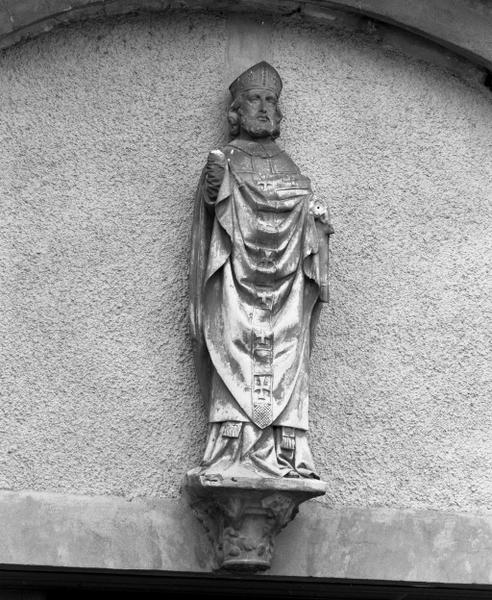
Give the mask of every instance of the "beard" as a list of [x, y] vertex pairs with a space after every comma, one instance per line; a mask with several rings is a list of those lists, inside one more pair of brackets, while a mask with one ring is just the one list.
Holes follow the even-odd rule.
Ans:
[[253, 138], [257, 138], [272, 137], [278, 135], [279, 132], [278, 127], [278, 123], [275, 123], [269, 116], [267, 120], [261, 120], [257, 117], [241, 114], [240, 117], [240, 128], [245, 131]]

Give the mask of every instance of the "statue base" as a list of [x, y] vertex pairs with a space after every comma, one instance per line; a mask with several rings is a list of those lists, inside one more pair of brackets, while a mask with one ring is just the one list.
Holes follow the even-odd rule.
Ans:
[[185, 478], [184, 487], [193, 511], [204, 526], [214, 547], [217, 561], [217, 570], [222, 569], [230, 571], [255, 572], [268, 569], [271, 564], [275, 537], [295, 516], [301, 503], [314, 497], [323, 495], [326, 491], [327, 484], [321, 481], [312, 479], [263, 478], [235, 477], [224, 478], [220, 475], [201, 475], [191, 472]]

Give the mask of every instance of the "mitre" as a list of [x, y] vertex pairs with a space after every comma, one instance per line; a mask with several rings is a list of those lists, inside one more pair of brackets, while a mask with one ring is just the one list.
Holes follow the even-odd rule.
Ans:
[[282, 81], [279, 74], [274, 67], [265, 61], [262, 61], [249, 68], [236, 78], [229, 88], [233, 99], [236, 99], [240, 94], [249, 90], [259, 88], [268, 90], [274, 93], [278, 99], [282, 89]]

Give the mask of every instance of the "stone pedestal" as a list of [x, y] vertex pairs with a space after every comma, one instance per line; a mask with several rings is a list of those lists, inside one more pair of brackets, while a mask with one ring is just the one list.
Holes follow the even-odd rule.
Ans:
[[207, 475], [187, 474], [184, 486], [192, 509], [204, 526], [214, 547], [217, 561], [217, 568], [232, 571], [254, 572], [268, 569], [271, 564], [275, 535], [295, 517], [302, 502], [324, 494], [326, 490], [326, 484], [320, 481], [307, 479], [290, 479], [233, 477], [225, 478], [219, 475]]

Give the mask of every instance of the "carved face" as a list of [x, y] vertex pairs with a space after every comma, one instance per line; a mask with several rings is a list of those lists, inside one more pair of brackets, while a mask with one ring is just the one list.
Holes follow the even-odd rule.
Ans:
[[274, 93], [268, 90], [260, 88], [247, 91], [242, 96], [240, 107], [238, 111], [240, 122], [240, 128], [254, 138], [260, 138], [272, 136], [278, 130], [279, 122], [279, 115], [277, 107], [277, 99]]

